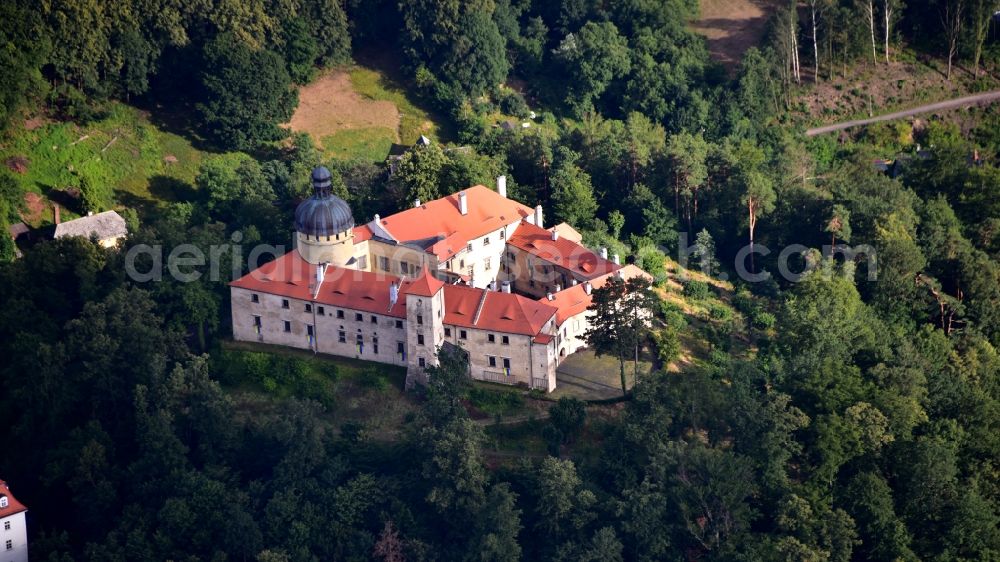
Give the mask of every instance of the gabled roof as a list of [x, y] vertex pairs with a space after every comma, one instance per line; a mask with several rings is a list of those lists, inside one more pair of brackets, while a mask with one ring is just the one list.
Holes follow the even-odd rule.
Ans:
[[[592, 302], [592, 295], [587, 295], [584, 283], [580, 283], [553, 294], [553, 299], [549, 300], [545, 296], [538, 301], [557, 308], [556, 325], [560, 326], [568, 319], [584, 312], [589, 308]], [[650, 275], [632, 263], [623, 267], [618, 271], [604, 275], [589, 281], [593, 290], [603, 287], [612, 275], [620, 275], [623, 279], [627, 280], [637, 276], [641, 276], [651, 279]]]
[[558, 312], [555, 307], [514, 294], [456, 285], [444, 285], [445, 309], [444, 324], [490, 331], [535, 336], [539, 335], [543, 327]]
[[564, 238], [570, 241], [578, 243], [582, 243], [582, 234], [566, 222], [562, 222], [548, 229], [550, 232], [554, 231], [558, 233], [560, 237]]
[[509, 244], [548, 262], [566, 269], [586, 279], [592, 279], [619, 269], [619, 265], [605, 259], [577, 242], [560, 237], [556, 240], [552, 240], [552, 232], [526, 222], [522, 222], [512, 236], [507, 240]]
[[28, 511], [26, 507], [12, 495], [6, 482], [0, 479], [0, 496], [6, 496], [8, 501], [6, 508], [0, 508], [0, 518], [4, 518], [23, 512]]
[[420, 277], [414, 280], [406, 289], [405, 294], [409, 294], [426, 297], [432, 297], [438, 292], [445, 283], [432, 276], [425, 266]]
[[458, 193], [424, 203], [418, 207], [411, 208], [379, 220], [378, 226], [398, 242], [418, 245], [441, 260], [447, 260], [466, 248], [468, 242], [507, 225], [514, 224], [533, 214], [533, 209], [507, 198], [484, 186], [478, 185], [465, 189], [468, 212], [463, 216], [460, 211]]
[[229, 284], [234, 287], [344, 308], [405, 318], [405, 299], [399, 299], [390, 307], [390, 284], [399, 283], [399, 293], [405, 293], [412, 282], [384, 273], [368, 272], [333, 266], [328, 266], [318, 292], [314, 298], [316, 279], [316, 266], [305, 261], [299, 254], [297, 250], [293, 250]]
[[125, 236], [127, 232], [127, 226], [125, 221], [116, 211], [112, 210], [61, 223], [55, 226], [54, 238], [78, 236], [89, 238], [94, 234], [100, 240]]

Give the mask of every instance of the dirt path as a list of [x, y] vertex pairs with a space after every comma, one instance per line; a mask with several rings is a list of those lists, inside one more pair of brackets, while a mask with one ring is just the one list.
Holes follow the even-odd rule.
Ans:
[[807, 136], [813, 136], [877, 122], [892, 120], [928, 112], [952, 109], [977, 104], [991, 103], [1000, 100], [1000, 90], [971, 95], [921, 106], [914, 108], [895, 112], [866, 119], [859, 119], [813, 128], [806, 131]]

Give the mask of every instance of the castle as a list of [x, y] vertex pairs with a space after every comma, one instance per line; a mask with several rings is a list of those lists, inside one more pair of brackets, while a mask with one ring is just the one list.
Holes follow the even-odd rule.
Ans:
[[598, 254], [581, 245], [575, 230], [564, 224], [545, 230], [541, 205], [533, 209], [506, 197], [506, 177], [497, 178], [497, 191], [478, 185], [430, 202], [415, 201], [414, 207], [384, 218], [377, 215], [365, 225], [356, 225], [349, 204], [330, 193], [331, 173], [321, 166], [312, 171], [314, 194], [298, 206], [295, 213], [295, 249], [230, 283], [234, 339], [287, 346], [407, 367], [407, 385], [426, 381], [425, 367], [436, 364], [437, 349], [449, 345], [465, 350], [473, 379], [508, 384], [518, 384], [550, 392], [556, 388], [556, 366], [567, 356], [584, 347], [592, 292], [614, 274], [624, 278], [646, 274], [633, 265], [620, 265], [618, 255], [609, 260], [605, 249]]

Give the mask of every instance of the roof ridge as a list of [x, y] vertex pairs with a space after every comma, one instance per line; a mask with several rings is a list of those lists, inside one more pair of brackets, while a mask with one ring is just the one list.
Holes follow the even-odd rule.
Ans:
[[477, 325], [481, 314], [484, 307], [487, 295], [490, 291], [483, 289], [483, 292], [481, 296], [478, 304], [477, 309], [474, 315], [472, 325]]

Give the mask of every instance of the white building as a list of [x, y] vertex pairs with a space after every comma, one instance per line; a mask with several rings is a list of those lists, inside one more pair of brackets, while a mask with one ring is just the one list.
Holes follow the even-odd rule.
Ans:
[[26, 519], [27, 508], [13, 496], [5, 481], [0, 480], [0, 562], [28, 562], [28, 549]]
[[321, 166], [312, 172], [315, 194], [297, 207], [295, 219], [296, 249], [231, 283], [233, 338], [287, 346], [408, 367], [408, 383], [425, 381], [424, 368], [436, 364], [438, 347], [449, 345], [465, 351], [473, 379], [554, 391], [556, 384], [555, 368], [563, 358], [583, 347], [592, 288], [601, 287], [610, 275], [628, 277], [647, 274], [587, 248], [560, 233], [576, 232], [565, 225], [545, 231], [541, 206], [533, 209], [506, 197], [505, 177], [498, 178], [497, 191], [478, 185], [433, 201], [417, 203], [411, 208], [357, 227], [348, 204], [330, 193], [331, 173]]

